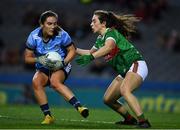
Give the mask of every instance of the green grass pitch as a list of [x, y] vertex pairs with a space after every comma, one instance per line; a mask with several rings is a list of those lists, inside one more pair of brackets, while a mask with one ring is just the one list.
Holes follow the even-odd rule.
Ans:
[[[5, 106], [0, 106], [0, 129], [135, 129], [135, 126], [133, 126], [115, 125], [114, 122], [120, 120], [120, 116], [111, 110], [107, 108], [108, 109], [102, 109], [90, 108], [90, 116], [86, 119], [82, 118], [78, 112], [75, 109], [71, 108], [67, 108], [55, 107], [51, 106], [51, 110], [56, 120], [54, 124], [44, 126], [39, 123], [43, 120], [43, 116], [39, 108], [40, 107], [35, 105], [35, 106], [12, 105], [9, 105]], [[145, 114], [149, 119], [152, 124], [152, 128], [155, 129], [176, 129], [180, 128], [180, 114], [164, 113], [150, 112], [146, 112]]]

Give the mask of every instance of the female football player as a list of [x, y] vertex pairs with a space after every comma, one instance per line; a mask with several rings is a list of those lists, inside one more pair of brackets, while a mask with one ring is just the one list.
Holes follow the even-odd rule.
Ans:
[[[57, 21], [58, 23], [58, 16], [55, 12], [51, 11], [47, 11], [43, 13], [42, 13], [39, 20], [40, 26], [30, 33], [26, 43], [25, 58], [25, 63], [31, 64], [35, 64], [36, 69], [36, 73], [34, 75], [32, 82], [35, 96], [45, 117], [41, 124], [50, 124], [54, 122], [54, 118], [51, 113], [49, 107], [46, 94], [45, 91], [45, 87], [48, 83], [55, 90], [64, 97], [66, 101], [67, 101], [72, 105], [79, 111], [82, 116], [86, 118], [88, 115], [88, 109], [82, 106], [79, 101], [74, 95], [70, 89], [64, 84], [64, 82], [67, 78], [71, 70], [71, 66], [70, 61], [74, 58], [76, 53], [74, 45], [68, 33], [58, 26]], [[45, 55], [50, 51], [54, 51], [59, 53], [61, 56], [63, 60], [62, 62], [57, 61], [56, 63], [51, 63], [51, 61], [49, 61]]]
[[[79, 65], [84, 66], [91, 62], [91, 61], [100, 57], [104, 57], [107, 63], [115, 69], [119, 74], [112, 82], [105, 92], [104, 97], [104, 103], [121, 115], [125, 119], [122, 121], [116, 122], [116, 124], [123, 124], [132, 125], [137, 124], [137, 126], [143, 128], [147, 128], [151, 127], [150, 123], [145, 117], [138, 101], [136, 97], [131, 93], [138, 88], [145, 79], [148, 73], [148, 69], [146, 63], [141, 54], [137, 50], [127, 39], [130, 33], [135, 31], [135, 27], [134, 23], [140, 20], [132, 15], [118, 15], [112, 12], [102, 10], [98, 10], [94, 12], [91, 24], [92, 31], [99, 34], [96, 41], [94, 45], [90, 50], [86, 50], [77, 48], [76, 52], [80, 55], [76, 60]], [[137, 119], [132, 116], [126, 109], [121, 102], [117, 101], [120, 97], [124, 97], [125, 100], [128, 104], [131, 109], [136, 115]]]

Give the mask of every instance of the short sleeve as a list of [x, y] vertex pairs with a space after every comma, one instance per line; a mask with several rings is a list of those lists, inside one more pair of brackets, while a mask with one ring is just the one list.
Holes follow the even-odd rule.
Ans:
[[107, 39], [105, 40], [112, 39], [116, 44], [118, 37], [118, 33], [117, 35], [115, 31], [111, 31], [107, 32], [105, 39]]
[[95, 44], [92, 48], [93, 49], [98, 50], [98, 49]]
[[98, 50], [99, 49], [98, 44], [98, 40], [96, 40], [95, 44], [93, 46], [94, 49]]
[[93, 45], [93, 49], [94, 49], [98, 50], [99, 48], [100, 43], [101, 45], [101, 36], [99, 35], [96, 40], [95, 44]]
[[63, 46], [67, 47], [68, 46], [72, 44], [72, 40], [68, 33], [66, 32], [64, 32], [63, 37]]
[[34, 50], [36, 46], [35, 42], [31, 33], [28, 37], [28, 38], [26, 42], [26, 47], [31, 50]]

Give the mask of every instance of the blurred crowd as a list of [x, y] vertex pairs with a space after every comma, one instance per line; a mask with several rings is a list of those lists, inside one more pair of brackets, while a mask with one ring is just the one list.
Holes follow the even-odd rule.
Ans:
[[160, 47], [164, 50], [166, 50], [170, 52], [176, 52], [176, 53], [180, 52], [180, 32], [177, 30], [175, 29], [173, 29], [167, 32], [163, 32], [165, 31], [159, 33], [158, 38], [158, 43]]
[[156, 21], [160, 20], [162, 17], [162, 12], [163, 14], [166, 10], [167, 11], [169, 5], [168, 4], [167, 0], [92, 0], [92, 3], [95, 2], [100, 4], [105, 3], [114, 4], [112, 5], [117, 5], [122, 8], [125, 9], [131, 10], [133, 14], [134, 14], [139, 17], [141, 17], [144, 22], [150, 22], [155, 20]]
[[[141, 18], [144, 24], [148, 25], [149, 24], [156, 24], [156, 22], [160, 21], [163, 19], [163, 15], [168, 11], [169, 5], [167, 1], [168, 0], [93, 0], [87, 4], [99, 4], [99, 6], [103, 3], [107, 3], [111, 5], [113, 8], [113, 5], [117, 5], [123, 9], [128, 10], [132, 13]], [[85, 39], [91, 32], [90, 25], [90, 20], [92, 14], [89, 14], [89, 12], [83, 16], [83, 20], [80, 20], [71, 14], [73, 16], [70, 20], [67, 16], [69, 14], [63, 13], [59, 13], [62, 11], [58, 10], [54, 10], [60, 15], [59, 24], [68, 32], [69, 32], [72, 37], [81, 40]], [[4, 43], [4, 39], [2, 39], [0, 34], [0, 66], [6, 66], [4, 67], [11, 66], [17, 66], [17, 69], [20, 65], [24, 66], [23, 63], [23, 52], [24, 46], [15, 48], [14, 47], [12, 48], [8, 45]], [[178, 30], [172, 30], [172, 31], [160, 33], [158, 37], [158, 42], [161, 48], [165, 50], [169, 50], [173, 52], [180, 52], [180, 35]], [[25, 12], [21, 19], [23, 19], [19, 22], [21, 22], [22, 26], [30, 28], [30, 30], [33, 30], [34, 28], [39, 26], [38, 20], [40, 15], [43, 11], [36, 8], [38, 7], [30, 4], [26, 9], [24, 9]], [[104, 65], [98, 62], [95, 62], [89, 70], [89, 71], [97, 73], [102, 73], [106, 67], [106, 65]], [[137, 33], [133, 34], [132, 35], [132, 39], [135, 40], [140, 40], [144, 36], [142, 35], [141, 30], [137, 30]], [[5, 20], [1, 17], [1, 13], [0, 15], [0, 26], [3, 26]], [[27, 68], [31, 70], [32, 66], [25, 66], [25, 68]]]

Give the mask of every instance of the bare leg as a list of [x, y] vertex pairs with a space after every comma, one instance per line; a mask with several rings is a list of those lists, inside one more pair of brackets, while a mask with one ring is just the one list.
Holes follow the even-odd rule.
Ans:
[[140, 105], [140, 104], [137, 99], [132, 93], [132, 91], [139, 87], [142, 82], [142, 78], [137, 74], [132, 72], [128, 72], [121, 85], [120, 90], [121, 95], [123, 95], [123, 96], [132, 110], [135, 112], [136, 116], [140, 116], [143, 113], [141, 108]]
[[74, 95], [72, 91], [65, 85], [63, 83], [65, 79], [65, 76], [63, 71], [61, 69], [60, 71], [54, 72], [51, 77], [50, 81], [53, 88], [60, 94], [64, 97], [66, 101], [69, 101]]
[[33, 79], [33, 88], [35, 96], [39, 104], [40, 105], [47, 104], [47, 96], [46, 96], [44, 88], [48, 80], [48, 77], [43, 73], [39, 71], [37, 71], [34, 76]]
[[80, 101], [76, 98], [71, 90], [63, 83], [65, 79], [65, 75], [63, 71], [61, 70], [54, 72], [51, 77], [50, 81], [53, 88], [60, 94], [64, 97], [66, 101], [67, 101], [78, 110], [78, 111], [84, 118], [88, 117], [89, 113], [89, 112], [88, 108], [81, 106], [81, 105]]
[[127, 111], [124, 107], [118, 100], [121, 96], [120, 93], [120, 87], [123, 80], [121, 77], [117, 76], [112, 82], [106, 91], [104, 95], [104, 103], [110, 107], [115, 111], [120, 114], [125, 114]]

